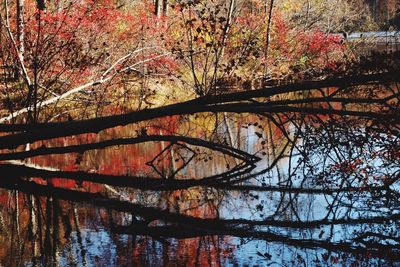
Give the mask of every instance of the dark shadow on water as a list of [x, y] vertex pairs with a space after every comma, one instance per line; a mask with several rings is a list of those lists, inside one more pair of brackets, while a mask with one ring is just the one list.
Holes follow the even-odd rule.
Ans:
[[[107, 266], [132, 265], [293, 265], [400, 265], [400, 163], [399, 88], [397, 84], [378, 83], [376, 78], [362, 81], [355, 79], [348, 88], [345, 80], [330, 84], [339, 86], [326, 88], [324, 81], [316, 90], [305, 90], [302, 85], [221, 96], [190, 101], [196, 109], [187, 111], [185, 105], [166, 108], [162, 114], [139, 112], [144, 120], [176, 114], [174, 127], [156, 120], [149, 121], [144, 131], [141, 125], [124, 126], [113, 132], [113, 126], [127, 124], [132, 121], [114, 122], [109, 118], [92, 121], [112, 123], [112, 127], [100, 125], [109, 131], [101, 132], [93, 138], [73, 123], [71, 132], [60, 132], [67, 124], [41, 125], [31, 131], [21, 125], [1, 126], [4, 131], [18, 130], [23, 132], [0, 138], [0, 146], [10, 148], [0, 154], [0, 177], [0, 264], [11, 266], [26, 264], [36, 266], [60, 265]], [[30, 149], [11, 149], [31, 138], [34, 142]], [[41, 140], [38, 128], [43, 128], [45, 134]]]

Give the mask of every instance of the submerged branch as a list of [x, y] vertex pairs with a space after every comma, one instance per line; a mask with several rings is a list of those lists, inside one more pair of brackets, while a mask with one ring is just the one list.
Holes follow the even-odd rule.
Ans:
[[197, 186], [206, 186], [213, 187], [213, 186], [231, 182], [243, 175], [249, 174], [253, 168], [254, 170], [254, 165], [250, 164], [241, 164], [223, 173], [201, 178], [169, 179], [165, 179], [153, 177], [147, 177], [115, 175], [111, 175], [92, 173], [81, 171], [65, 171], [54, 169], [49, 169], [23, 165], [9, 164], [0, 164], [0, 172], [8, 174], [4, 179], [13, 180], [18, 180], [24, 177], [31, 178], [37, 177], [44, 179], [58, 178], [69, 179], [82, 182], [84, 181], [113, 186], [128, 187], [142, 190], [167, 191], [182, 189], [186, 189]]
[[82, 153], [86, 151], [97, 149], [101, 149], [114, 146], [138, 144], [148, 142], [160, 142], [165, 141], [175, 143], [180, 142], [195, 146], [203, 147], [212, 150], [217, 151], [249, 163], [255, 162], [261, 159], [257, 157], [241, 150], [226, 146], [218, 143], [206, 141], [201, 139], [182, 136], [164, 135], [145, 135], [132, 138], [122, 138], [102, 141], [100, 142], [59, 147], [42, 147], [26, 151], [9, 153], [0, 154], [0, 160], [19, 160], [42, 155], [63, 154], [76, 152], [78, 153]]
[[[150, 207], [145, 207], [141, 205], [106, 197], [99, 193], [95, 193], [81, 192], [62, 188], [40, 185], [33, 182], [12, 179], [14, 180], [2, 180], [0, 183], [1, 187], [14, 190], [15, 189], [27, 194], [32, 194], [50, 197], [57, 199], [67, 200], [75, 202], [88, 203], [99, 207], [132, 214], [142, 217], [144, 221], [135, 223], [130, 227], [113, 227], [113, 230], [118, 233], [147, 235], [155, 237], [163, 237], [186, 238], [208, 235], [227, 235], [248, 238], [264, 239], [273, 242], [279, 242], [298, 247], [309, 248], [322, 248], [334, 251], [348, 252], [361, 255], [369, 254], [390, 259], [396, 259], [398, 251], [397, 245], [387, 245], [379, 244], [367, 249], [362, 245], [357, 245], [347, 242], [341, 242], [337, 243], [326, 240], [306, 239], [297, 239], [270, 231], [260, 230], [253, 229], [251, 225], [246, 226], [245, 221], [235, 220], [207, 219], [199, 218]], [[399, 214], [382, 218], [348, 219], [338, 220], [339, 224], [349, 224], [369, 222], [382, 223], [392, 220], [400, 220]], [[270, 220], [265, 222], [254, 222], [258, 224], [264, 224], [269, 226], [290, 227], [298, 228], [310, 224], [311, 229], [316, 226], [311, 222], [288, 222], [293, 225], [286, 225], [285, 221], [282, 222]], [[171, 225], [150, 227], [147, 225], [153, 221], [162, 221]], [[317, 222], [320, 224], [328, 225], [335, 224], [335, 220], [329, 221]], [[386, 248], [385, 253], [382, 252], [381, 248]]]

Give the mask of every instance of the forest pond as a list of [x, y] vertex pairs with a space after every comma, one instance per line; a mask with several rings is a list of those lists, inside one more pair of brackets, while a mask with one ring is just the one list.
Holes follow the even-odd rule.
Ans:
[[5, 266], [291, 266], [326, 266], [393, 265], [400, 264], [400, 236], [399, 131], [396, 125], [382, 124], [377, 119], [328, 115], [307, 116], [298, 115], [233, 114], [221, 112], [182, 116], [172, 116], [108, 129], [95, 134], [84, 134], [35, 142], [29, 147], [20, 145], [17, 149], [4, 151], [0, 156], [3, 162], [0, 166], [0, 265]]

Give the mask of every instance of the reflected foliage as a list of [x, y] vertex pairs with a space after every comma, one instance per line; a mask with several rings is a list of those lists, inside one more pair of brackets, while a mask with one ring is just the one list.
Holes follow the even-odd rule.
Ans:
[[[22, 125], [1, 126], [10, 135], [0, 138], [0, 143], [6, 148], [6, 140], [37, 134], [37, 129], [45, 129], [43, 138], [35, 137], [30, 149], [12, 147], [19, 144], [16, 140], [0, 156], [4, 162], [0, 165], [1, 180], [0, 207], [0, 263], [9, 266], [29, 263], [36, 266], [53, 264], [66, 265], [201, 265], [254, 264], [311, 265], [387, 265], [399, 263], [400, 230], [400, 165], [399, 88], [397, 82], [379, 83], [369, 81], [362, 85], [317, 88], [300, 90], [296, 86], [286, 90], [274, 88], [242, 94], [236, 93], [193, 101], [193, 109], [181, 113], [176, 105], [171, 110], [169, 123], [158, 120], [167, 114], [154, 115], [152, 110], [141, 112], [143, 119], [127, 126], [111, 127], [95, 135], [83, 132], [70, 138], [64, 133], [54, 135], [56, 129], [64, 124], [40, 125], [35, 129], [23, 129]], [[11, 133], [12, 126], [20, 133]]]

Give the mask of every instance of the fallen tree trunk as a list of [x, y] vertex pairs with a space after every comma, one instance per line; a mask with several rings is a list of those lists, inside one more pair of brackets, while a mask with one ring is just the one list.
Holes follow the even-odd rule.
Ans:
[[207, 96], [180, 103], [157, 108], [138, 111], [125, 114], [91, 119], [87, 120], [56, 123], [37, 124], [36, 126], [19, 124], [15, 125], [0, 124], [0, 131], [4, 132], [9, 131], [26, 131], [21, 133], [0, 137], [0, 148], [13, 148], [20, 145], [37, 141], [88, 133], [96, 133], [102, 130], [118, 126], [124, 126], [128, 124], [174, 115], [187, 115], [202, 112], [221, 112], [244, 113], [274, 113], [295, 112], [309, 114], [334, 114], [342, 116], [358, 116], [378, 119], [391, 120], [398, 120], [398, 116], [397, 112], [386, 114], [365, 111], [337, 110], [331, 109], [294, 107], [286, 105], [282, 105], [276, 106], [268, 102], [264, 103], [253, 103], [249, 102], [237, 103], [241, 101], [250, 101], [254, 98], [269, 97], [285, 93], [296, 92], [331, 87], [349, 87], [359, 85], [364, 85], [375, 84], [399, 81], [400, 77], [395, 73], [382, 73], [380, 74], [375, 74], [354, 76], [320, 81], [311, 81], [250, 91], [213, 96]]

